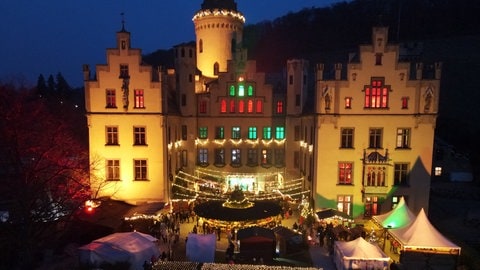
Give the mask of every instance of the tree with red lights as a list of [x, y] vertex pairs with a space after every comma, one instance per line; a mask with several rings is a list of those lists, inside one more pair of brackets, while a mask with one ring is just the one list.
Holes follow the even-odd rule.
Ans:
[[79, 112], [74, 111], [78, 108], [67, 102], [53, 102], [35, 95], [35, 91], [7, 84], [0, 84], [0, 178], [3, 183], [0, 187], [2, 219], [0, 223], [0, 243], [1, 247], [0, 268], [33, 269], [41, 251], [55, 248], [56, 241], [62, 234], [62, 227], [72, 214], [90, 197], [88, 149], [75, 133], [78, 129], [74, 125], [85, 125], [78, 121]]

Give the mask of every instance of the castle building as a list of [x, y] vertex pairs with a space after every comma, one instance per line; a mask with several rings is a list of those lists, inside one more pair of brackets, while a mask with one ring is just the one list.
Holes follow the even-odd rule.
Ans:
[[109, 197], [135, 203], [204, 197], [226, 193], [239, 188], [258, 199], [285, 197], [309, 198], [314, 208], [335, 208], [354, 217], [370, 216], [390, 210], [402, 195], [413, 209], [428, 208], [429, 191], [434, 131], [438, 105], [440, 64], [436, 64], [434, 78], [424, 80], [422, 63], [399, 62], [399, 47], [388, 43], [388, 27], [373, 28], [372, 44], [360, 46], [359, 54], [346, 64], [335, 64], [334, 78], [327, 77], [324, 64], [312, 65], [305, 59], [291, 59], [287, 61], [285, 71], [279, 78], [257, 71], [256, 62], [247, 58], [247, 52], [241, 44], [245, 19], [233, 0], [226, 1], [204, 0], [199, 11], [193, 15], [196, 38], [195, 42], [174, 46], [174, 67], [166, 69], [142, 65], [141, 50], [131, 47], [130, 33], [123, 27], [117, 34], [117, 47], [107, 49], [107, 65], [97, 65], [94, 77], [88, 65], [84, 65], [85, 98], [89, 131], [92, 190], [96, 197]]

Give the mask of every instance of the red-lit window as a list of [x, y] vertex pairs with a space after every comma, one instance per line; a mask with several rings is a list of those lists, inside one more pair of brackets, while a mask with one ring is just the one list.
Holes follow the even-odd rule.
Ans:
[[351, 109], [351, 104], [352, 98], [350, 97], [346, 97], [345, 100], [345, 108], [347, 109]]
[[207, 111], [207, 101], [203, 100], [201, 100], [199, 104], [199, 113], [206, 113]]
[[281, 101], [277, 101], [276, 112], [279, 114], [283, 113], [283, 102]]
[[135, 89], [134, 92], [134, 94], [135, 108], [144, 108], [144, 93], [143, 89]]
[[257, 100], [256, 103], [256, 113], [263, 113], [263, 104], [262, 100]]
[[106, 92], [106, 107], [109, 108], [116, 108], [116, 93], [115, 89], [107, 89]]
[[408, 97], [402, 97], [401, 101], [402, 103], [402, 109], [408, 109], [408, 99], [409, 101]]
[[372, 79], [371, 84], [370, 86], [366, 86], [365, 89], [365, 108], [387, 108], [388, 106], [388, 100], [389, 86], [383, 84], [383, 80], [381, 79]]
[[248, 100], [247, 103], [247, 112], [249, 113], [253, 113], [253, 100]]
[[245, 111], [245, 104], [244, 100], [240, 100], [238, 104], [238, 112], [240, 113], [244, 113]]
[[235, 100], [230, 100], [230, 113], [234, 113], [235, 111]]
[[352, 184], [352, 170], [353, 164], [348, 162], [341, 162], [339, 163], [338, 172], [338, 176], [339, 176], [338, 180], [338, 184], [343, 185], [347, 185]]
[[221, 99], [220, 104], [220, 112], [222, 113], [226, 113], [227, 111], [227, 103], [226, 99]]

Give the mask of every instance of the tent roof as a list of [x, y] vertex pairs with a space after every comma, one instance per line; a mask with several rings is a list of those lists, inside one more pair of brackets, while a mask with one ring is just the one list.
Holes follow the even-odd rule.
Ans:
[[347, 214], [343, 212], [339, 211], [335, 209], [329, 208], [325, 208], [327, 209], [322, 209], [316, 212], [317, 216], [319, 219], [336, 218], [336, 217], [344, 219], [351, 219], [351, 217]]
[[346, 242], [340, 241], [335, 241], [335, 246], [342, 254], [344, 259], [353, 260], [368, 260], [385, 261], [389, 261], [390, 257], [383, 252], [377, 245], [372, 244], [368, 242], [362, 237], [359, 237], [354, 240]]
[[459, 254], [460, 247], [455, 244], [442, 235], [430, 222], [427, 217], [423, 208], [422, 207], [414, 222], [405, 227], [396, 229], [389, 230], [389, 232], [406, 250], [413, 249], [426, 252], [435, 253], [450, 253]]
[[399, 202], [395, 208], [388, 212], [384, 214], [373, 216], [372, 219], [383, 228], [390, 228], [395, 229], [404, 227], [410, 224], [415, 218], [415, 216], [408, 207], [405, 202], [404, 197], [401, 197]]

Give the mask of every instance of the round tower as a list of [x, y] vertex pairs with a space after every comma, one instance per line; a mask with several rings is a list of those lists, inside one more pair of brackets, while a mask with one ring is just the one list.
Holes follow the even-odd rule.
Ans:
[[233, 59], [235, 52], [242, 42], [243, 28], [245, 21], [243, 14], [237, 11], [237, 5], [234, 0], [204, 0], [199, 11], [194, 15], [193, 20], [195, 28], [196, 40], [196, 44], [197, 68], [201, 71], [204, 76], [213, 78], [217, 77], [219, 72], [225, 72], [227, 69], [227, 61]]

